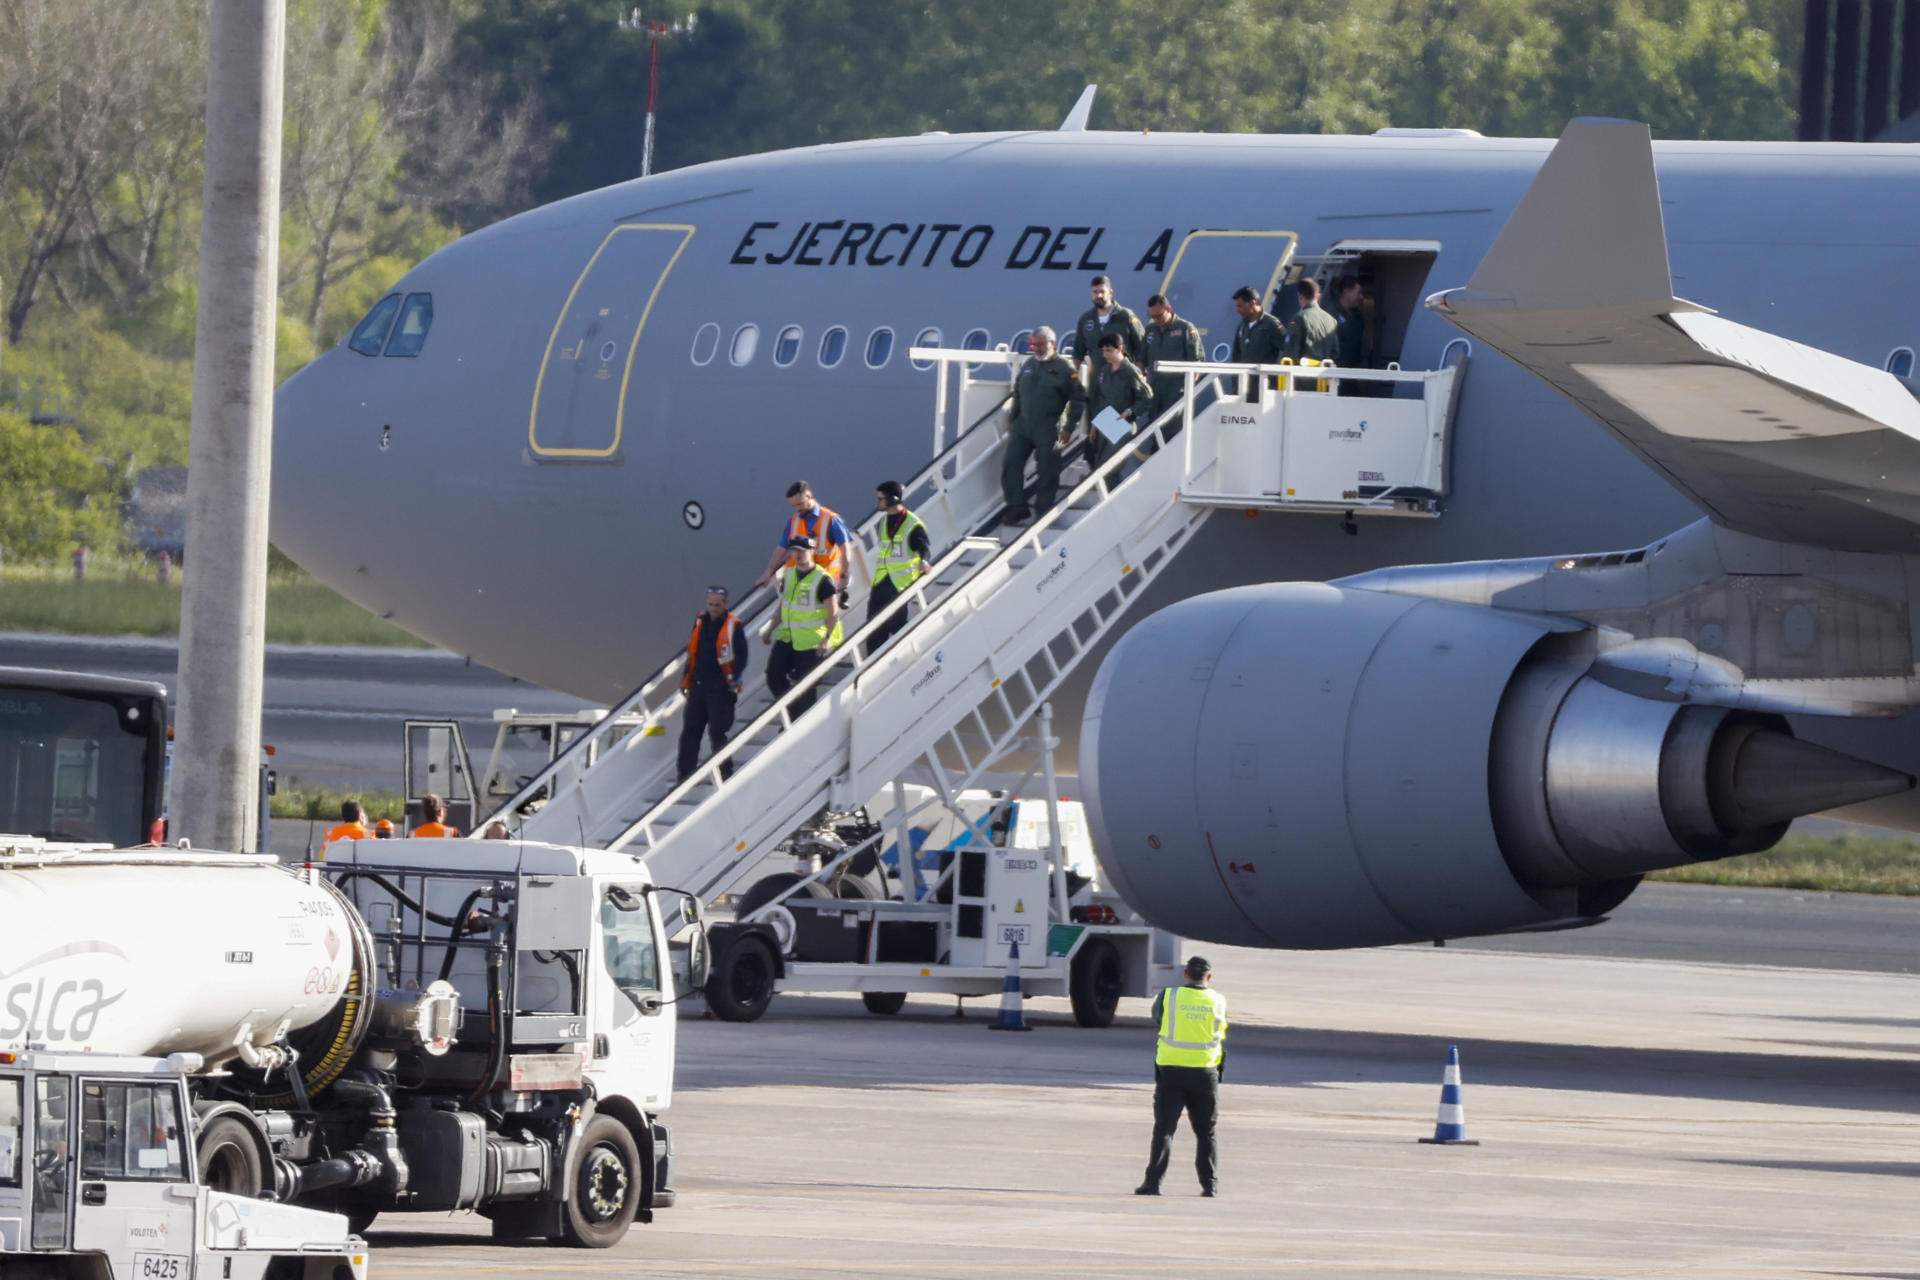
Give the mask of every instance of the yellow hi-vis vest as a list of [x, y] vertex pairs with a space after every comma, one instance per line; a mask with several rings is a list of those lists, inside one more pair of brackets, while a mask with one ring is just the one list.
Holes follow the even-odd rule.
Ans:
[[925, 564], [909, 545], [909, 539], [913, 532], [924, 527], [923, 522], [911, 511], [905, 513], [896, 534], [890, 537], [886, 533], [887, 516], [883, 515], [878, 532], [879, 544], [877, 561], [874, 570], [874, 580], [890, 579], [896, 591], [903, 591], [925, 572]]
[[1156, 1053], [1156, 1065], [1204, 1068], [1219, 1067], [1228, 1022], [1225, 998], [1212, 989], [1181, 986], [1164, 990]]
[[816, 565], [805, 574], [789, 573], [783, 585], [779, 625], [774, 640], [787, 642], [795, 651], [810, 651], [820, 648], [827, 636], [829, 611], [818, 599], [818, 586], [822, 580], [830, 580], [827, 574]]

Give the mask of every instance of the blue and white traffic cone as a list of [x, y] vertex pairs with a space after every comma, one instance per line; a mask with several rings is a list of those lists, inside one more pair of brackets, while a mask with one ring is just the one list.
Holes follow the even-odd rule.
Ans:
[[1004, 1031], [1031, 1031], [1024, 1019], [1024, 995], [1020, 971], [1019, 944], [1016, 940], [1010, 944], [1010, 948], [1000, 1007], [996, 1021], [990, 1025], [990, 1029]]
[[1465, 1134], [1464, 1110], [1459, 1057], [1457, 1045], [1450, 1045], [1447, 1063], [1444, 1070], [1443, 1083], [1434, 1136], [1420, 1139], [1420, 1143], [1435, 1145], [1479, 1145], [1477, 1140], [1468, 1139]]

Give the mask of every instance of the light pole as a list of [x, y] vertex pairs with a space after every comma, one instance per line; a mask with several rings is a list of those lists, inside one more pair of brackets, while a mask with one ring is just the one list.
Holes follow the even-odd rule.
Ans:
[[649, 45], [649, 69], [642, 155], [641, 177], [651, 176], [653, 166], [657, 96], [659, 44], [663, 40], [677, 35], [693, 33], [697, 22], [697, 14], [690, 13], [682, 20], [670, 22], [643, 20], [640, 9], [636, 8], [617, 20], [621, 30], [646, 32]]

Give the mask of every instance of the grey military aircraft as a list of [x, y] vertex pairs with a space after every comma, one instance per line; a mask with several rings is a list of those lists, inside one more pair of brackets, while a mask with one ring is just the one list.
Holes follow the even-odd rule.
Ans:
[[[1165, 292], [1223, 359], [1238, 285], [1272, 292], [1290, 270], [1356, 270], [1377, 297], [1380, 362], [1464, 365], [1444, 516], [1352, 526], [1328, 515], [1212, 520], [1158, 583], [1096, 679], [1080, 749], [1104, 858], [1130, 900], [1190, 936], [1289, 946], [1333, 946], [1464, 934], [1598, 916], [1654, 866], [1756, 848], [1790, 816], [1821, 810], [1920, 828], [1908, 553], [1915, 551], [1912, 375], [1920, 256], [1906, 211], [1920, 206], [1920, 157], [1900, 145], [1649, 143], [1643, 126], [1585, 121], [1559, 143], [1415, 130], [1358, 138], [1051, 132], [928, 136], [823, 146], [703, 165], [571, 198], [460, 239], [410, 271], [349, 336], [282, 387], [276, 410], [273, 537], [295, 559], [366, 608], [493, 667], [592, 699], [614, 701], [678, 642], [706, 583], [752, 581], [777, 536], [786, 484], [803, 476], [838, 510], [862, 512], [875, 483], [926, 464], [929, 379], [910, 347], [1020, 345], [1037, 324], [1069, 329], [1095, 273], [1111, 275], [1122, 303]], [[1214, 683], [1166, 678], [1200, 655]], [[1265, 696], [1221, 691], [1228, 670]]]

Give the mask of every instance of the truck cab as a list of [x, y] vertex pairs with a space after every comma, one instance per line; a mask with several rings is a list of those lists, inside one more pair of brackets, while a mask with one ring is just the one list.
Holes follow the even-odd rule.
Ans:
[[344, 1216], [215, 1191], [197, 1180], [189, 1075], [201, 1065], [196, 1054], [152, 1058], [30, 1049], [0, 1052], [0, 1276], [8, 1280], [200, 1280], [365, 1280], [367, 1246], [350, 1235]]

